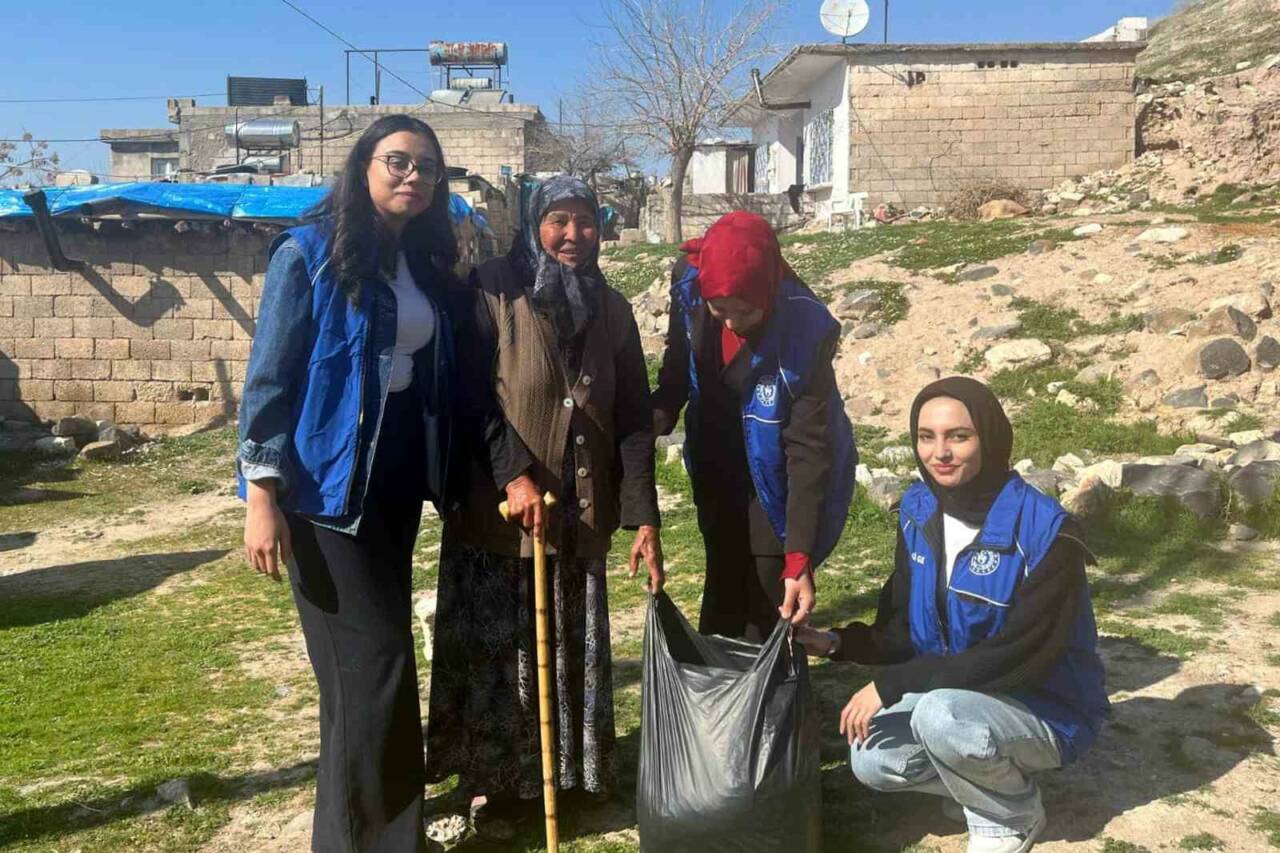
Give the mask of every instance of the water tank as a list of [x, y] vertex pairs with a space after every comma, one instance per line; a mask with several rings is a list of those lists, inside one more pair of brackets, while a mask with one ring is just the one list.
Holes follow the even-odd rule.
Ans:
[[227, 146], [243, 149], [256, 149], [285, 150], [299, 147], [301, 142], [301, 129], [298, 120], [273, 118], [262, 118], [227, 124], [224, 130]]
[[495, 86], [492, 78], [484, 77], [468, 77], [466, 78], [453, 78], [449, 80], [449, 88], [455, 90], [461, 90], [466, 91], [491, 89]]
[[432, 41], [429, 45], [430, 64], [434, 66], [451, 65], [487, 65], [506, 66], [508, 59], [508, 48], [506, 42], [454, 42]]

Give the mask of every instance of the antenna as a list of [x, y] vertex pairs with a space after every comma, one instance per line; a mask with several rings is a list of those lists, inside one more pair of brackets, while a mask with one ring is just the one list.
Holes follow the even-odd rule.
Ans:
[[820, 12], [820, 19], [825, 29], [832, 34], [841, 37], [842, 42], [847, 42], [848, 38], [855, 36], [865, 29], [871, 17], [866, 0], [824, 0]]

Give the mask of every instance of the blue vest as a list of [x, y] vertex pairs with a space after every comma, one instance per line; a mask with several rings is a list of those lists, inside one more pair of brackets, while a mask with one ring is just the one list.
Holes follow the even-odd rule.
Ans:
[[[303, 254], [310, 283], [310, 309], [313, 340], [306, 371], [293, 404], [289, 444], [294, 480], [289, 490], [280, 496], [282, 508], [299, 514], [356, 523], [362, 513], [370, 463], [374, 457], [387, 397], [397, 328], [396, 300], [389, 288], [374, 280], [360, 288], [357, 308], [329, 272], [329, 236], [318, 224], [307, 224], [283, 232], [271, 245], [271, 253], [292, 237]], [[415, 354], [415, 381], [424, 400], [423, 416], [427, 445], [425, 486], [430, 497], [438, 502], [444, 500], [449, 442], [452, 353], [452, 328], [440, 299], [430, 298], [439, 318], [432, 344]]]
[[[785, 545], [788, 474], [782, 431], [789, 421], [793, 400], [802, 392], [818, 367], [822, 344], [839, 331], [839, 324], [809, 289], [791, 279], [783, 282], [762, 339], [753, 347], [750, 375], [754, 390], [742, 402], [742, 420], [747, 461], [756, 493], [776, 536]], [[830, 402], [828, 432], [832, 464], [811, 562], [816, 568], [834, 549], [846, 523], [855, 484], [855, 469], [858, 459], [852, 428], [837, 391], [833, 389]], [[700, 395], [692, 336], [695, 313], [703, 301], [696, 282], [698, 270], [692, 264], [672, 289], [672, 309], [682, 321], [689, 343], [690, 390], [687, 423], [696, 423]], [[692, 448], [696, 440], [691, 426], [685, 453], [686, 466], [692, 475], [697, 458]]]
[[[999, 494], [974, 542], [958, 555], [947, 589], [945, 631], [937, 607], [938, 572], [942, 570], [946, 554], [936, 554], [925, 533], [925, 526], [938, 511], [938, 500], [924, 483], [913, 483], [902, 499], [899, 521], [912, 571], [909, 617], [912, 642], [918, 655], [955, 655], [998, 633], [1006, 622], [1019, 585], [1037, 568], [1057, 536], [1067, 514], [1058, 502], [1040, 493], [1015, 474]], [[1097, 630], [1087, 588], [1064, 657], [1036, 688], [1012, 693], [1057, 733], [1064, 765], [1082, 754], [1095, 739], [1110, 708], [1105, 688], [1102, 663], [1097, 651]]]

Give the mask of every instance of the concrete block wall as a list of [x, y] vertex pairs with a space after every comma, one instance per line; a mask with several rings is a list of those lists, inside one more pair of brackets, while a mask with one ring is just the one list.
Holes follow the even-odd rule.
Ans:
[[[775, 229], [782, 230], [797, 227], [803, 223], [804, 217], [793, 212], [788, 195], [759, 193], [749, 194], [687, 194], [683, 196], [682, 215], [682, 239], [690, 239], [703, 235], [709, 226], [726, 213], [738, 210], [753, 211], [769, 221]], [[664, 188], [649, 194], [639, 227], [648, 232], [664, 237], [670, 201], [670, 188]]]
[[[850, 61], [850, 191], [868, 191], [870, 206], [885, 201], [907, 207], [938, 204], [969, 182], [998, 180], [1033, 190], [1047, 189], [1067, 178], [1123, 165], [1135, 156], [1134, 48], [1134, 52], [1034, 51], [1007, 49], [910, 54], [862, 54]], [[996, 68], [978, 67], [994, 60]]]
[[49, 419], [76, 414], [146, 427], [179, 425], [235, 413], [244, 377], [272, 234], [238, 225], [229, 229], [200, 225], [180, 234], [169, 221], [141, 222], [130, 231], [103, 222], [101, 230], [59, 222], [65, 254], [90, 262], [84, 273], [52, 270], [43, 244], [34, 230], [0, 231], [0, 415], [17, 419]]

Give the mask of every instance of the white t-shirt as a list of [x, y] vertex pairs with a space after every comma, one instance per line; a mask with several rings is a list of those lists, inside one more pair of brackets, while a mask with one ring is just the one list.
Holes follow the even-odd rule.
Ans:
[[400, 251], [397, 255], [395, 276], [389, 283], [397, 301], [397, 330], [389, 388], [390, 392], [403, 391], [411, 385], [413, 378], [413, 354], [429, 343], [434, 335], [437, 319], [431, 303], [424, 293], [418, 288], [409, 269], [404, 253]]
[[960, 553], [974, 541], [980, 531], [979, 527], [970, 526], [960, 519], [944, 514], [943, 523], [946, 577], [949, 585], [956, 559]]

